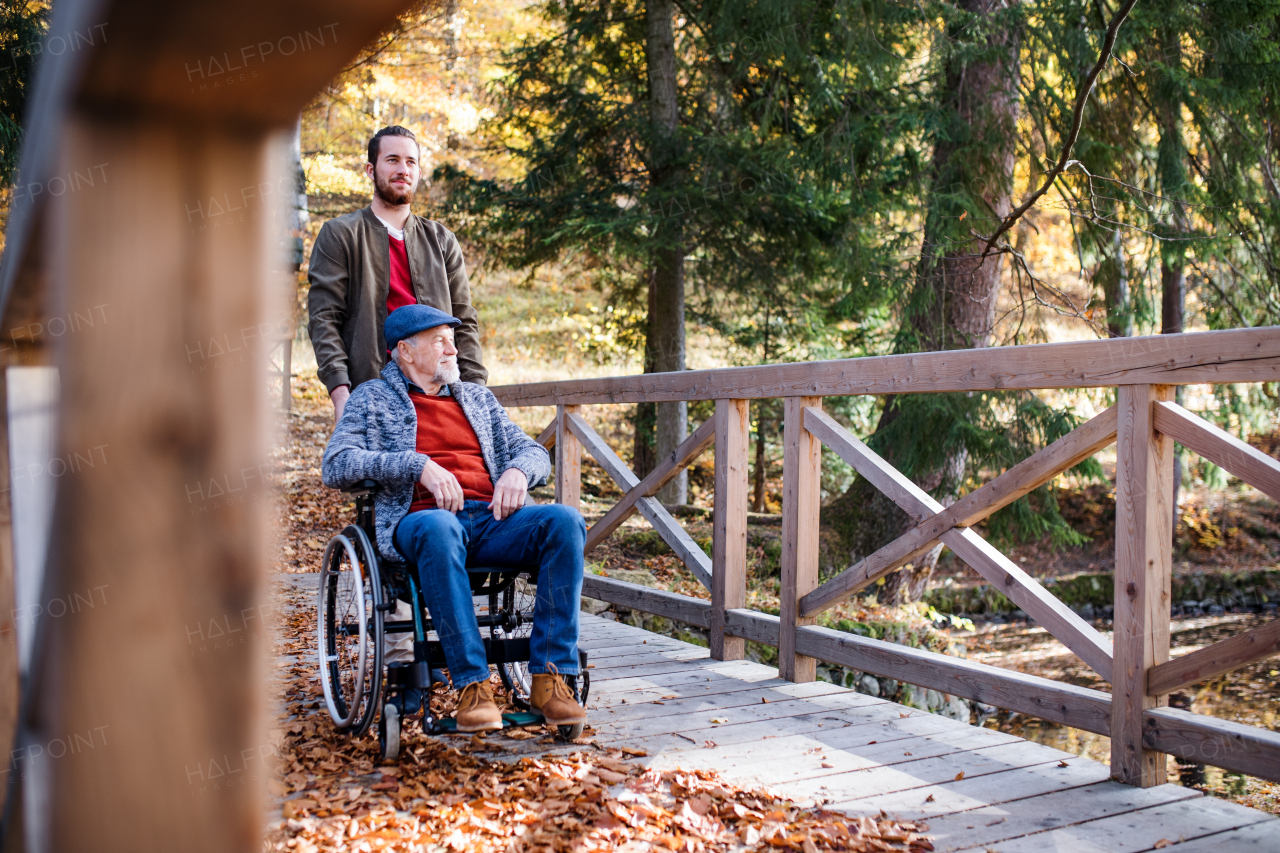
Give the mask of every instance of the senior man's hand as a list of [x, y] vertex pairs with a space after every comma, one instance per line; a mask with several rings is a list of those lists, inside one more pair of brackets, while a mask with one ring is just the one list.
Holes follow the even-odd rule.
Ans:
[[502, 520], [524, 506], [525, 497], [528, 487], [528, 479], [524, 472], [517, 468], [509, 468], [502, 474], [496, 485], [493, 499], [489, 506], [493, 511], [495, 520]]
[[464, 504], [464, 496], [462, 488], [453, 474], [428, 458], [425, 465], [419, 482], [432, 493], [438, 507], [455, 513], [461, 510]]

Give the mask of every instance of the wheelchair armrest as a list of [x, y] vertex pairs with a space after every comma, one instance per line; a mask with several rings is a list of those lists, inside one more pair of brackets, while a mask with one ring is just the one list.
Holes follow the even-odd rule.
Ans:
[[352, 486], [341, 489], [342, 492], [348, 494], [358, 497], [369, 495], [376, 491], [379, 487], [379, 483], [371, 479], [365, 479]]

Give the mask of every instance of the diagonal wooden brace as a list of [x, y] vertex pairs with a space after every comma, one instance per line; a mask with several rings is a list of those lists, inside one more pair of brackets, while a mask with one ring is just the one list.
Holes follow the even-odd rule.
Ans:
[[[644, 485], [598, 434], [576, 412], [565, 415], [565, 423], [572, 433], [629, 496], [636, 495], [630, 506], [640, 512], [705, 587], [710, 588], [712, 575], [712, 561], [657, 499], [642, 493]], [[680, 456], [680, 450], [696, 438], [710, 425], [708, 444], [714, 439], [715, 419], [709, 419], [707, 423], [681, 445], [670, 459]], [[584, 552], [590, 551], [593, 546], [589, 531], [588, 540]], [[605, 518], [591, 528], [596, 529]], [[661, 482], [653, 490], [661, 487]]]
[[1233, 637], [1156, 665], [1147, 671], [1147, 692], [1151, 695], [1168, 694], [1193, 684], [1236, 669], [1258, 659], [1280, 653], [1280, 620], [1276, 620]]
[[1280, 462], [1212, 424], [1205, 421], [1174, 402], [1157, 401], [1153, 410], [1155, 429], [1280, 502]]
[[548, 425], [534, 440], [549, 451], [555, 446], [557, 435], [557, 420], [553, 419]]
[[[938, 537], [942, 542], [1097, 672], [1104, 679], [1111, 680], [1112, 645], [1094, 629], [1019, 567], [972, 530], [952, 528]], [[804, 426], [919, 523], [945, 510], [938, 502], [818, 408], [806, 408]]]
[[715, 426], [714, 419], [709, 419], [684, 441], [647, 476], [634, 487], [629, 489], [610, 471], [612, 477], [627, 492], [620, 501], [588, 530], [585, 550], [589, 552], [603, 542], [619, 526], [637, 510], [637, 504], [642, 498], [651, 497], [671, 479], [690, 464], [715, 441]]
[[1117, 416], [1113, 406], [943, 510], [922, 520], [916, 527], [844, 571], [801, 599], [801, 616], [814, 616], [856, 593], [937, 545], [943, 534], [952, 529], [971, 526], [1050, 480], [1060, 472], [1075, 466], [1115, 440]]

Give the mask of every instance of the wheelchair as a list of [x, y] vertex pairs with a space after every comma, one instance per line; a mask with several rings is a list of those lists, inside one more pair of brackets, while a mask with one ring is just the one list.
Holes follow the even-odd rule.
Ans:
[[[434, 719], [429, 702], [430, 687], [444, 678], [440, 670], [447, 666], [441, 641], [432, 638], [433, 627], [416, 572], [407, 564], [381, 559], [375, 546], [374, 497], [379, 483], [369, 479], [342, 491], [355, 497], [356, 521], [330, 540], [324, 553], [319, 584], [317, 619], [319, 664], [325, 701], [336, 728], [362, 737], [376, 720], [383, 759], [398, 758], [403, 720], [421, 701], [423, 731], [431, 736], [457, 733], [454, 718]], [[538, 568], [534, 568], [469, 568], [473, 596], [487, 599], [488, 606], [476, 615], [489, 664], [494, 667], [518, 712], [503, 714], [504, 728], [543, 725], [543, 718], [528, 705], [532, 678], [528, 668]], [[412, 636], [413, 661], [384, 662], [387, 635]], [[579, 650], [580, 678], [562, 676], [579, 702], [585, 706], [589, 689], [586, 652]], [[582, 734], [583, 724], [557, 726], [557, 737], [572, 741]], [[397, 602], [409, 603], [412, 619], [396, 619]]]

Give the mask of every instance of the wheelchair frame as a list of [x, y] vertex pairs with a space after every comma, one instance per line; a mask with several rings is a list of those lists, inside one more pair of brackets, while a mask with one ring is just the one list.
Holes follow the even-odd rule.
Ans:
[[[374, 497], [379, 483], [369, 479], [343, 491], [356, 499], [356, 521], [331, 539], [323, 556], [317, 614], [318, 655], [326, 704], [336, 726], [361, 737], [377, 718], [382, 757], [392, 759], [398, 756], [402, 721], [407, 713], [417, 713], [418, 707], [407, 707], [411, 691], [418, 691], [424, 732], [431, 735], [457, 733], [453, 718], [435, 720], [430, 711], [429, 690], [441, 678], [437, 671], [447, 665], [441, 640], [428, 638], [433, 628], [417, 577], [407, 564], [381, 559], [376, 548]], [[516, 683], [506, 666], [530, 660], [529, 637], [497, 637], [498, 630], [509, 635], [533, 619], [514, 605], [517, 580], [523, 576], [536, 586], [537, 570], [486, 568], [469, 571], [473, 596], [489, 596], [489, 613], [477, 614], [477, 625], [491, 634], [483, 639], [488, 664], [497, 665], [500, 677], [521, 712], [503, 714], [504, 727], [543, 725], [543, 717], [529, 708], [522, 685]], [[343, 557], [359, 575], [360, 594], [353, 597], [357, 610], [353, 621], [337, 612]], [[414, 662], [383, 663], [386, 634], [413, 634]], [[579, 702], [585, 705], [589, 689], [586, 651], [579, 650], [581, 691], [574, 676], [563, 676]], [[338, 643], [357, 636], [358, 662], [350, 673]], [[387, 621], [386, 614], [395, 610], [398, 599], [411, 604], [413, 620]], [[581, 734], [583, 725], [558, 726], [557, 737], [571, 741]], [[355, 680], [349, 691], [343, 689], [345, 677]], [[495, 607], [501, 597], [505, 606]]]

